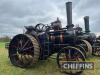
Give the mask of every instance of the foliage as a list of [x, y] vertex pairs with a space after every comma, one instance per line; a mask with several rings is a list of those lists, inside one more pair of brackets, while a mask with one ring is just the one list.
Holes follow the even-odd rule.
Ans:
[[0, 42], [9, 42], [10, 41], [10, 37], [6, 36], [2, 37], [0, 37]]

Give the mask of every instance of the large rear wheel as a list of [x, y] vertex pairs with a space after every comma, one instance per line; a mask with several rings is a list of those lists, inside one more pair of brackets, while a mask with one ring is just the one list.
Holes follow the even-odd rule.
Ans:
[[31, 65], [35, 63], [38, 61], [40, 53], [40, 47], [38, 42], [35, 37], [32, 36], [27, 34], [19, 34], [15, 36], [11, 41], [9, 45], [9, 55], [11, 63], [16, 66], [24, 68], [25, 67], [33, 66]]
[[95, 56], [100, 56], [100, 40], [96, 40], [96, 41], [93, 45], [93, 53], [91, 53]]
[[92, 55], [92, 45], [86, 40], [80, 40], [79, 42], [78, 40], [78, 45], [79, 45], [85, 49], [86, 55], [87, 57]]

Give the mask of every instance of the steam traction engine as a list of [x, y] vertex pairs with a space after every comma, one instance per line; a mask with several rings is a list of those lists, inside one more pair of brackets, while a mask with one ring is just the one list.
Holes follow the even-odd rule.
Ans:
[[[93, 54], [95, 55], [100, 44], [100, 41], [96, 39], [96, 37], [94, 33], [90, 33], [89, 26], [89, 17], [87, 16], [84, 17], [85, 27], [85, 31], [84, 33], [81, 27], [76, 27], [76, 29], [72, 23], [72, 2], [68, 2], [66, 3], [67, 17], [67, 23], [68, 23], [66, 27], [62, 29], [61, 22], [57, 17], [57, 20], [53, 22], [49, 25], [45, 25], [41, 23], [37, 24], [35, 27], [31, 26], [27, 26], [25, 27], [27, 31], [23, 34], [19, 34], [14, 37], [13, 38], [10, 42], [8, 50], [9, 50], [9, 57], [11, 61], [12, 64], [16, 66], [24, 68], [27, 67], [31, 66], [36, 63], [40, 60], [45, 60], [51, 55], [55, 53], [57, 53], [57, 63], [60, 69], [61, 67], [61, 61], [85, 61], [86, 57]], [[76, 72], [70, 71], [69, 71], [66, 73], [73, 74], [74, 74], [82, 72], [82, 70], [78, 71], [74, 71]]]

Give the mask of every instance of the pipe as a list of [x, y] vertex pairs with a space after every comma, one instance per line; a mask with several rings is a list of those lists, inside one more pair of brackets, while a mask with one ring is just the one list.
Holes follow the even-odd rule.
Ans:
[[85, 16], [84, 18], [85, 28], [85, 32], [88, 33], [90, 32], [89, 23], [89, 16]]

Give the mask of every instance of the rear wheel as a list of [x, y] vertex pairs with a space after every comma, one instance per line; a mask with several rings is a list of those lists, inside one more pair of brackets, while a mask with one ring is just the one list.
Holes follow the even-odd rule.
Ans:
[[100, 56], [100, 40], [96, 40], [96, 41], [93, 46], [93, 53], [92, 54], [96, 56]]
[[9, 55], [11, 63], [16, 66], [24, 68], [24, 67], [28, 67], [37, 62], [39, 57], [40, 51], [39, 43], [38, 42], [35, 37], [32, 36], [27, 34], [18, 34], [20, 35], [16, 35], [11, 41], [9, 45]]
[[86, 52], [87, 57], [88, 56], [91, 56], [92, 54], [92, 47], [90, 43], [86, 40], [81, 40], [77, 43], [84, 48]]
[[83, 53], [85, 57], [87, 57], [85, 48], [81, 45], [77, 45], [74, 47], [76, 47]]
[[[83, 53], [77, 48], [76, 47], [68, 46], [69, 47], [65, 47], [60, 51], [58, 52], [57, 57], [57, 63], [59, 68], [61, 69], [62, 65], [61, 61], [62, 63], [63, 61], [66, 62], [71, 61], [76, 62], [74, 61], [80, 62], [85, 61], [85, 57]], [[64, 71], [64, 73], [71, 74], [76, 75], [74, 74], [78, 74], [84, 71], [82, 70], [67, 70], [69, 71]]]

